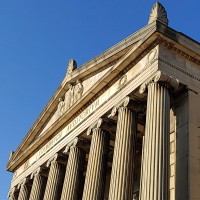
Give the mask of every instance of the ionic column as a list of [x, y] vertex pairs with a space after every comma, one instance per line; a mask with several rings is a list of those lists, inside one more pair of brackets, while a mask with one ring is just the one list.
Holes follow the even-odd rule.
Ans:
[[20, 186], [20, 190], [19, 193], [18, 200], [28, 200], [30, 195], [30, 185], [28, 185], [28, 183], [29, 179], [27, 178], [26, 178], [21, 182]]
[[143, 93], [146, 89], [148, 90], [147, 105], [146, 119], [145, 134], [143, 144], [143, 155], [141, 167], [141, 173], [140, 196], [140, 200], [168, 200], [168, 183], [168, 168], [169, 152], [168, 150], [169, 142], [170, 114], [169, 116], [170, 108], [170, 101], [169, 86], [178, 87], [178, 82], [167, 76], [158, 71], [153, 79], [152, 79], [140, 87], [140, 93]]
[[66, 170], [64, 182], [62, 191], [61, 200], [79, 200], [81, 199], [80, 192], [81, 192], [80, 189], [82, 182], [83, 178], [83, 174], [85, 157], [85, 151], [79, 146], [81, 142], [78, 138], [76, 138], [73, 143], [69, 146], [66, 147], [65, 153], [70, 149], [67, 165]]
[[140, 108], [138, 103], [131, 101], [129, 97], [126, 98], [115, 107], [114, 107], [110, 116], [114, 116], [118, 112], [117, 128], [115, 141], [113, 158], [111, 176], [110, 186], [109, 193], [109, 200], [133, 200], [133, 190], [134, 168], [135, 151], [136, 139], [136, 131], [137, 125], [136, 114], [136, 110]]
[[8, 196], [9, 200], [17, 200], [18, 198], [18, 194], [19, 194], [16, 187], [13, 188], [9, 191]]
[[63, 183], [65, 171], [65, 166], [64, 164], [66, 161], [63, 157], [58, 154], [57, 154], [49, 160], [47, 164], [47, 168], [48, 167], [50, 166], [50, 168], [47, 181], [44, 197], [44, 200], [51, 200], [60, 199]]
[[109, 133], [103, 130], [101, 127], [103, 121], [101, 118], [100, 120], [88, 129], [88, 136], [91, 132], [92, 133], [92, 137], [89, 155], [86, 174], [82, 200], [102, 200], [103, 198], [105, 186], [106, 171], [107, 165], [107, 158], [109, 146]]
[[45, 186], [46, 188], [47, 177], [46, 173], [44, 169], [40, 167], [36, 171], [31, 174], [31, 179], [33, 179], [33, 183], [32, 186], [29, 200], [42, 200], [44, 196]]

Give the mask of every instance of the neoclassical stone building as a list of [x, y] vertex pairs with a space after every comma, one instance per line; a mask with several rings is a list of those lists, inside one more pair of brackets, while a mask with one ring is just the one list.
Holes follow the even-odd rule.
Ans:
[[14, 173], [8, 196], [10, 200], [67, 200], [131, 200], [135, 199], [146, 200], [200, 200], [200, 44], [187, 36], [174, 30], [168, 26], [167, 14], [164, 8], [159, 2], [153, 6], [147, 25], [141, 29], [77, 69], [76, 63], [72, 58], [69, 62], [66, 76], [19, 146], [10, 156], [6, 169]]

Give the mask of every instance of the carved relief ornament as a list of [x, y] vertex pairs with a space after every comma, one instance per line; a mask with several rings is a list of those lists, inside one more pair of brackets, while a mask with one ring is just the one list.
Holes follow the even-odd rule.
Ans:
[[170, 76], [165, 74], [160, 71], [157, 71], [155, 75], [140, 86], [139, 93], [141, 94], [147, 92], [148, 85], [153, 82], [155, 83], [159, 83], [158, 82], [165, 85], [166, 86], [173, 89], [174, 90], [176, 90], [179, 86], [179, 81], [177, 79], [173, 78]]
[[83, 89], [84, 89], [81, 81], [77, 79], [75, 84], [69, 83], [68, 85], [68, 89], [65, 94], [64, 101], [63, 98], [59, 98], [59, 101], [57, 109], [57, 118], [58, 118], [63, 115], [65, 111], [69, 109], [73, 104], [81, 98], [83, 93]]
[[157, 2], [156, 2], [153, 7], [150, 14], [148, 24], [152, 23], [153, 21], [158, 20], [165, 24], [166, 25], [168, 25], [169, 19], [168, 21], [167, 14], [167, 13], [165, 9], [162, 5], [161, 3]]

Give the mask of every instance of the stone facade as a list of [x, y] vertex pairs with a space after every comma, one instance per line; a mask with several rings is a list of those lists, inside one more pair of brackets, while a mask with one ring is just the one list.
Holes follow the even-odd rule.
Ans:
[[199, 43], [180, 33], [168, 27], [168, 20], [166, 10], [158, 1], [153, 7], [150, 15], [148, 25], [114, 46], [89, 62], [77, 68], [76, 60], [70, 59], [65, 78], [16, 151], [11, 154], [6, 169], [14, 173], [8, 197], [13, 200], [43, 200], [71, 199], [76, 200], [169, 200], [195, 200], [200, 199], [200, 109], [198, 105], [200, 101], [200, 47]]

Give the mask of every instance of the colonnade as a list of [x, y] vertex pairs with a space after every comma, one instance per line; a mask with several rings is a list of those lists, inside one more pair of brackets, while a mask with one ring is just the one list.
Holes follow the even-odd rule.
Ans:
[[[18, 193], [15, 187], [9, 194], [10, 200], [55, 200], [59, 199], [64, 200], [104, 200], [104, 193], [106, 181], [106, 176], [110, 139], [110, 132], [109, 127], [105, 128], [107, 123], [102, 119], [100, 119], [88, 129], [87, 134], [91, 136], [90, 150], [88, 154], [88, 159], [86, 159], [86, 152], [84, 148], [84, 141], [76, 138], [73, 143], [66, 147], [65, 153], [69, 151], [68, 159], [64, 154], [58, 153], [49, 160], [45, 168], [41, 167], [31, 175], [29, 180], [25, 179], [20, 185]], [[169, 157], [168, 146], [170, 119], [169, 120], [170, 102], [170, 89], [178, 87], [178, 82], [169, 77], [158, 72], [155, 76], [141, 86], [140, 93], [147, 92], [147, 103], [145, 132], [143, 141], [141, 171], [139, 200], [168, 200], [168, 161]], [[133, 200], [133, 194], [136, 150], [137, 121], [138, 113], [144, 112], [144, 106], [139, 102], [127, 97], [117, 105], [113, 107], [110, 117], [118, 115], [113, 157], [108, 200]], [[86, 165], [85, 160], [88, 160]], [[31, 180], [32, 186], [29, 183]]]

